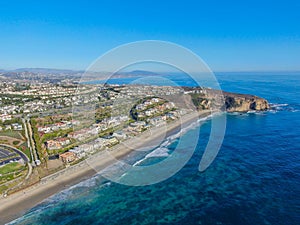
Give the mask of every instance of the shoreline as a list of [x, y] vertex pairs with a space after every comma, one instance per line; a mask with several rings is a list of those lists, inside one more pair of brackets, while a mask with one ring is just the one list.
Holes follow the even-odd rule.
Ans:
[[[36, 184], [18, 192], [12, 194], [6, 197], [0, 197], [0, 222], [4, 224], [12, 221], [22, 216], [30, 209], [44, 201], [47, 198], [65, 189], [90, 178], [97, 174], [97, 171], [100, 171], [111, 165], [127, 155], [137, 149], [148, 147], [154, 147], [158, 145], [157, 141], [163, 140], [172, 134], [179, 132], [181, 128], [191, 124], [213, 113], [209, 110], [204, 111], [190, 113], [180, 117], [180, 119], [166, 125], [166, 129], [162, 129], [162, 127], [155, 127], [142, 133], [137, 136], [120, 143], [110, 149], [99, 152], [91, 156], [90, 157], [93, 162], [90, 163], [85, 160], [73, 166], [64, 169], [41, 179], [41, 181]], [[113, 157], [107, 157], [108, 154]], [[91, 163], [94, 165], [91, 167]]]

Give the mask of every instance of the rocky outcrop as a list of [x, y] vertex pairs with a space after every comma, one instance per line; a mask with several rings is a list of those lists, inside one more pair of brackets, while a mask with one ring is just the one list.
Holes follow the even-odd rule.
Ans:
[[199, 111], [200, 110], [208, 109], [215, 110], [220, 110], [230, 112], [246, 112], [254, 110], [257, 111], [263, 111], [269, 109], [269, 104], [266, 100], [257, 96], [245, 94], [232, 93], [228, 92], [224, 92], [219, 90], [200, 88], [190, 88], [185, 90], [190, 92], [192, 101]]
[[256, 96], [250, 95], [246, 95], [230, 93], [224, 93], [225, 105], [226, 111], [231, 112], [245, 112], [253, 110], [259, 111], [263, 111], [269, 109], [269, 105], [267, 101], [267, 100], [264, 99]]

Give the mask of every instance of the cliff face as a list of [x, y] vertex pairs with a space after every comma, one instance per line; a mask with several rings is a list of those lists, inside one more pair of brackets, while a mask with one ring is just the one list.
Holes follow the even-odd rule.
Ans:
[[253, 110], [258, 111], [263, 111], [269, 109], [269, 105], [267, 100], [253, 95], [241, 94], [227, 92], [223, 92], [218, 90], [208, 89], [201, 89], [201, 93], [197, 88], [192, 90], [195, 91], [190, 94], [193, 102], [196, 107], [200, 110], [207, 109], [211, 109], [213, 110], [218, 109], [223, 111], [234, 112], [245, 112]]
[[230, 93], [230, 95], [224, 93], [226, 111], [231, 112], [246, 112], [252, 110], [261, 111], [269, 109], [269, 105], [267, 101], [265, 99], [257, 97], [258, 96], [234, 94]]

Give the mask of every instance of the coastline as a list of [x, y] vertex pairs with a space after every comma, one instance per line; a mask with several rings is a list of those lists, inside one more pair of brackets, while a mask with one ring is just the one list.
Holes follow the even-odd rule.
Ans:
[[[86, 160], [75, 165], [43, 178], [40, 182], [32, 186], [8, 196], [6, 198], [2, 197], [0, 199], [0, 222], [4, 224], [9, 222], [23, 215], [28, 210], [37, 205], [47, 198], [67, 188], [87, 179], [88, 179], [97, 174], [94, 168], [98, 171], [104, 169], [118, 160], [115, 159], [120, 159], [137, 149], [147, 147], [153, 147], [157, 146], [157, 140], [164, 139], [171, 134], [178, 132], [184, 127], [189, 125], [201, 118], [203, 118], [213, 113], [209, 110], [204, 111], [190, 113], [183, 116], [178, 120], [166, 125], [166, 129], [162, 129], [162, 127], [155, 127], [142, 133], [135, 137], [127, 140], [106, 151], [102, 151], [91, 156], [93, 163], [93, 167], [91, 167], [89, 162], [88, 164]], [[106, 157], [105, 152], [114, 157]]]

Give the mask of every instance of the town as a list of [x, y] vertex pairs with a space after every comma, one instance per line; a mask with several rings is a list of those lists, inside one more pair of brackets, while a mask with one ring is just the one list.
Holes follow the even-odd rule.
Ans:
[[134, 85], [100, 84], [96, 85], [80, 84], [68, 81], [67, 83], [53, 83], [44, 81], [31, 83], [18, 79], [2, 79], [0, 85], [0, 193], [4, 195], [12, 193], [35, 183], [44, 177], [78, 163], [96, 153], [103, 150], [108, 149], [126, 140], [136, 136], [153, 127], [158, 127], [176, 120], [189, 112], [188, 108], [181, 105], [185, 97], [193, 93], [201, 93], [205, 90], [200, 88], [188, 90], [181, 87], [142, 85]]

